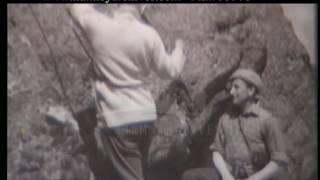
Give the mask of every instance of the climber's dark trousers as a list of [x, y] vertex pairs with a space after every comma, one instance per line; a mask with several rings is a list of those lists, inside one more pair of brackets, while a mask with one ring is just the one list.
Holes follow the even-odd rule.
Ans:
[[144, 174], [146, 170], [146, 159], [149, 146], [151, 138], [153, 133], [154, 127], [153, 123], [133, 125], [117, 128], [101, 128], [97, 127], [95, 130], [95, 135], [97, 143], [97, 146], [102, 155], [106, 165], [105, 166], [106, 168], [103, 177], [97, 177], [97, 179], [124, 180], [144, 180]]
[[182, 180], [221, 180], [221, 178], [218, 171], [214, 168], [213, 167], [211, 168], [198, 168], [189, 170], [183, 173], [182, 178]]

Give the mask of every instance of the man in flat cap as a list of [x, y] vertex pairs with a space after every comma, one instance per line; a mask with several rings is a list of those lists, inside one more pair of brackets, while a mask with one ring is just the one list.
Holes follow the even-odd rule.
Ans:
[[182, 179], [185, 180], [213, 180], [217, 179], [228, 180], [244, 179], [249, 180], [257, 180], [276, 179], [282, 168], [287, 165], [287, 157], [285, 153], [284, 144], [281, 132], [277, 124], [277, 120], [268, 112], [259, 105], [259, 101], [257, 95], [261, 92], [263, 85], [261, 78], [256, 72], [248, 69], [239, 69], [230, 76], [230, 94], [232, 98], [232, 104], [224, 114], [220, 118], [217, 128], [215, 139], [210, 148], [212, 152], [213, 167], [193, 169], [184, 173]]

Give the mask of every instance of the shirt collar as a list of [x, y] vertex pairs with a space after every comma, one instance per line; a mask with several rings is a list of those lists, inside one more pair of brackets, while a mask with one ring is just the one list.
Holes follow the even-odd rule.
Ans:
[[260, 103], [261, 102], [257, 101], [253, 103], [248, 106], [244, 111], [241, 116], [247, 117], [250, 116], [258, 116], [260, 109]]

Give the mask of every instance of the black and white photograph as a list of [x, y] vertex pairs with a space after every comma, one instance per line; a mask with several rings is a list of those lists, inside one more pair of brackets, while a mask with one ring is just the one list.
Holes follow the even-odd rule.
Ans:
[[317, 5], [313, 4], [195, 3], [184, 4], [162, 3], [83, 3], [51, 4], [46, 3], [31, 4], [7, 4], [7, 180], [314, 180], [318, 178], [317, 161], [318, 144], [317, 111], [317, 75], [318, 71], [317, 46]]

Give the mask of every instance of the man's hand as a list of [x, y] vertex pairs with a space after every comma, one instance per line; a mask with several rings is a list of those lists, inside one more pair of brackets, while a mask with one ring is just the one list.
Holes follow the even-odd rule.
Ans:
[[222, 180], [235, 180], [235, 178], [233, 176], [230, 172], [227, 166], [228, 166], [226, 162], [224, 160], [221, 154], [220, 153], [215, 151], [214, 153], [213, 151], [213, 162], [215, 166], [220, 174], [222, 178]]
[[274, 161], [270, 161], [263, 169], [248, 177], [246, 180], [258, 180], [271, 179], [277, 176], [280, 170], [280, 166]]

